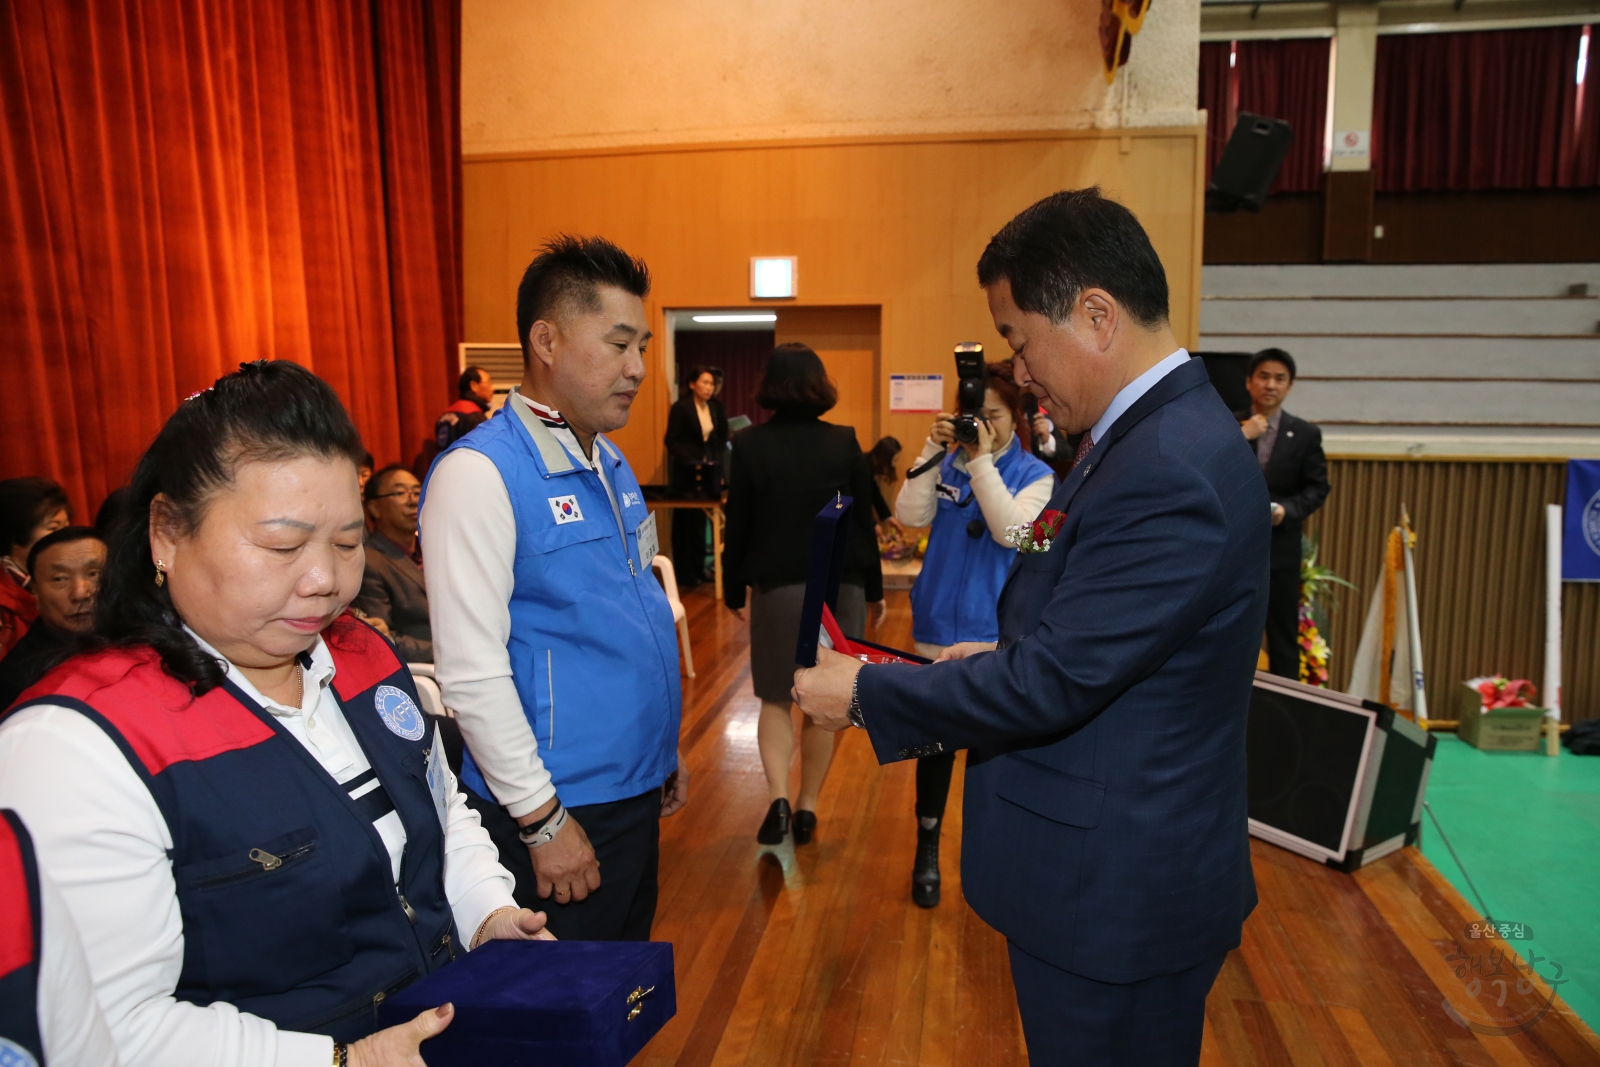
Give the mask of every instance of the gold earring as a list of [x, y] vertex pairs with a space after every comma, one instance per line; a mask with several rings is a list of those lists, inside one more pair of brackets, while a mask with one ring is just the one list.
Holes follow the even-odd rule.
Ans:
[[166, 576], [166, 566], [163, 560], [157, 559], [155, 563], [156, 572], [155, 577], [155, 584], [159, 587], [163, 587]]

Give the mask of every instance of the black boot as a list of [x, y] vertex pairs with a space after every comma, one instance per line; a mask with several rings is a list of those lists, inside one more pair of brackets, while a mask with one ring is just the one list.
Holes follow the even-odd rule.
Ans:
[[765, 845], [774, 845], [781, 844], [790, 827], [791, 809], [788, 800], [781, 798], [772, 802], [757, 835], [758, 842]]
[[802, 809], [795, 812], [792, 825], [794, 841], [796, 845], [809, 844], [817, 825], [817, 818], [814, 812]]
[[939, 823], [930, 829], [924, 828], [918, 823], [918, 845], [912, 881], [912, 895], [914, 903], [923, 908], [936, 907], [940, 901], [939, 845], [941, 828]]

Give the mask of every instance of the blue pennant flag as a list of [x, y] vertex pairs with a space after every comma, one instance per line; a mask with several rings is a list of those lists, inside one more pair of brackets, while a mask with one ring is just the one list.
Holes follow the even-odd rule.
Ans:
[[1600, 581], [1600, 459], [1569, 460], [1564, 513], [1564, 529], [1562, 563], [1562, 579], [1568, 581]]

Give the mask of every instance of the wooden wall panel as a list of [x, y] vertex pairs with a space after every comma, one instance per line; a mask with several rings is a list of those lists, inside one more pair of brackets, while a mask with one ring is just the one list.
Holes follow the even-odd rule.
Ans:
[[[1347, 687], [1369, 599], [1380, 572], [1384, 540], [1406, 504], [1418, 539], [1415, 554], [1430, 715], [1437, 719], [1456, 719], [1459, 685], [1470, 676], [1497, 673], [1533, 680], [1543, 694], [1545, 504], [1562, 503], [1566, 476], [1564, 463], [1547, 461], [1435, 461], [1392, 459], [1332, 459], [1330, 465], [1331, 496], [1307, 527], [1320, 536], [1321, 558], [1359, 590], [1345, 590], [1331, 621], [1331, 680], [1335, 689]], [[1600, 583], [1564, 584], [1563, 660], [1565, 716], [1572, 721], [1600, 716]]]
[[[989, 237], [1018, 211], [1053, 191], [1098, 184], [1140, 216], [1167, 270], [1176, 336], [1192, 347], [1197, 339], [1202, 216], [1203, 127], [898, 138], [616, 150], [468, 160], [464, 163], [466, 334], [470, 341], [514, 341], [513, 295], [517, 279], [540, 243], [559, 232], [602, 233], [649, 262], [656, 282], [648, 308], [659, 333], [665, 308], [748, 306], [748, 262], [752, 255], [798, 255], [800, 305], [876, 305], [882, 308], [880, 374], [942, 372], [953, 397], [952, 346], [959, 341], [980, 340], [994, 352], [1005, 353], [975, 279], [975, 263]], [[643, 480], [661, 473], [669, 383], [659, 364], [637, 402], [629, 426], [615, 436]], [[880, 380], [878, 432], [917, 442], [926, 433], [926, 416], [890, 416]]]

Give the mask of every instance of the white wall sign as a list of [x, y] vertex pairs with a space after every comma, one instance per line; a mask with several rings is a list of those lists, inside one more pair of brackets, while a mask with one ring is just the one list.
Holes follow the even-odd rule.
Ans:
[[751, 257], [751, 299], [793, 298], [797, 296], [797, 257]]
[[890, 378], [890, 413], [915, 414], [936, 414], [943, 411], [943, 374], [892, 374]]
[[1366, 130], [1337, 132], [1333, 133], [1332, 154], [1334, 158], [1368, 158], [1370, 148], [1370, 131]]

